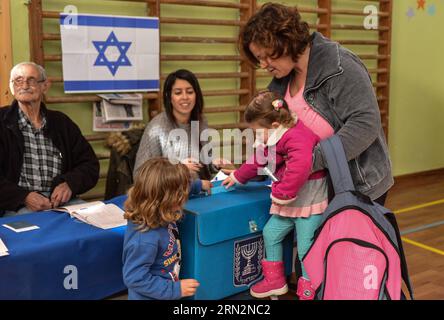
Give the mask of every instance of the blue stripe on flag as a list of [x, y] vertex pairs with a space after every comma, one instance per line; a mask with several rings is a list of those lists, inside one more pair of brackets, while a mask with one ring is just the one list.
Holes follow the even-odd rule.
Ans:
[[99, 81], [64, 81], [64, 87], [65, 91], [81, 91], [116, 90], [148, 90], [159, 89], [159, 80], [101, 80]]
[[[157, 19], [134, 18], [128, 17], [121, 17], [99, 16], [78, 15], [74, 15], [60, 14], [60, 25], [68, 25], [71, 27], [75, 25], [82, 26], [112, 27], [134, 28], [153, 29], [159, 29], [159, 20]], [[77, 23], [73, 24], [75, 21], [77, 18]]]

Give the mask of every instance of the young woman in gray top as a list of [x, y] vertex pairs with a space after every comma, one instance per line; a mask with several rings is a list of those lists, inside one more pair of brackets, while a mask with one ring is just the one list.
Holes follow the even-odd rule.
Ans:
[[[179, 161], [185, 164], [196, 177], [207, 180], [210, 178], [210, 174], [213, 169], [211, 165], [203, 165], [199, 158], [199, 154], [202, 148], [199, 137], [201, 132], [208, 127], [206, 121], [203, 116], [203, 109], [204, 105], [202, 92], [198, 81], [195, 75], [188, 70], [180, 69], [168, 75], [164, 84], [163, 95], [164, 111], [153, 118], [148, 124], [145, 130], [140, 143], [135, 162], [133, 175], [135, 176], [139, 167], [147, 160], [156, 157], [166, 157], [173, 161]], [[212, 163], [207, 158], [205, 163]]]

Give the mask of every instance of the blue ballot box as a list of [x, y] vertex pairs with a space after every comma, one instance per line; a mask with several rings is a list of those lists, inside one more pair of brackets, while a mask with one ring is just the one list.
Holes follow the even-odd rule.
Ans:
[[[182, 262], [180, 274], [180, 279], [195, 278], [201, 283], [193, 299], [200, 300], [222, 299], [249, 289], [250, 285], [260, 279], [262, 271], [260, 262], [265, 256], [265, 250], [262, 235], [262, 230], [270, 216], [269, 211], [271, 203], [270, 190], [266, 183], [252, 182], [243, 186], [236, 186], [235, 190], [190, 199], [185, 207], [185, 215], [179, 224], [182, 249]], [[284, 257], [286, 268], [286, 273], [290, 275], [292, 268], [292, 258], [293, 236], [291, 233], [284, 241]]]

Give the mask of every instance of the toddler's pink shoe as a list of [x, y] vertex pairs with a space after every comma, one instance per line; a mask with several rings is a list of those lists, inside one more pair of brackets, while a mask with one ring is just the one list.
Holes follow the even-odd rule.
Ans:
[[268, 297], [274, 295], [281, 295], [287, 293], [288, 291], [284, 269], [284, 263], [281, 261], [275, 262], [263, 260], [261, 261], [263, 272], [264, 279], [250, 287], [250, 293], [253, 297], [258, 298], [263, 298]]

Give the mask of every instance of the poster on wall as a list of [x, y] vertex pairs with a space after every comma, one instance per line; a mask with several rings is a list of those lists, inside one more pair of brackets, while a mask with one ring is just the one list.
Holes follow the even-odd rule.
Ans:
[[410, 2], [406, 2], [409, 6], [406, 15], [408, 19], [408, 20], [412, 20], [414, 18], [418, 16], [425, 15], [432, 17], [436, 15], [437, 9], [437, 5], [436, 0], [415, 0]]
[[159, 90], [159, 19], [150, 17], [138, 17], [80, 14], [74, 16], [64, 13], [60, 13], [60, 23], [64, 87], [65, 93], [106, 92], [143, 92]]

